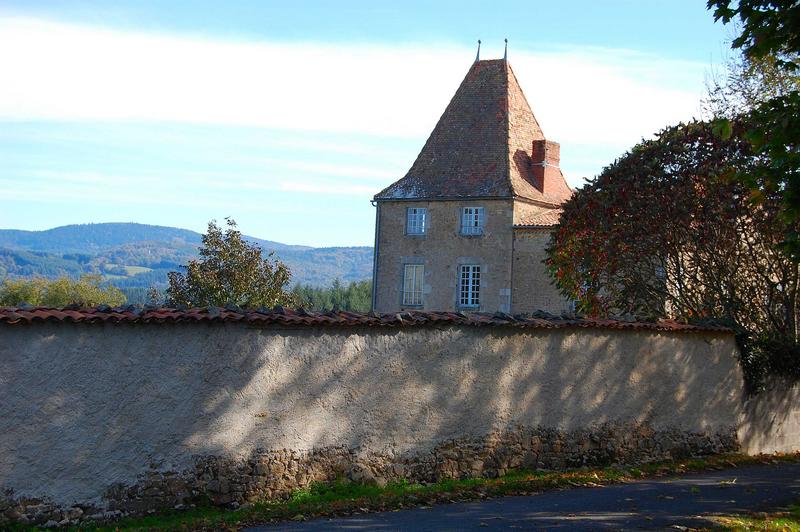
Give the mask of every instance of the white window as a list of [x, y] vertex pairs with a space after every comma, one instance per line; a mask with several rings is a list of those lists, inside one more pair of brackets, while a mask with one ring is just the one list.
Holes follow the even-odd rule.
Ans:
[[484, 219], [484, 207], [465, 207], [462, 209], [461, 224], [461, 234], [466, 235], [479, 235], [483, 233]]
[[425, 234], [427, 227], [426, 219], [427, 213], [427, 208], [407, 208], [407, 217], [406, 234]]
[[464, 307], [476, 307], [480, 306], [480, 283], [481, 267], [478, 265], [461, 265], [459, 276], [459, 306]]
[[403, 296], [402, 305], [422, 305], [424, 272], [424, 266], [416, 264], [405, 264], [404, 269]]

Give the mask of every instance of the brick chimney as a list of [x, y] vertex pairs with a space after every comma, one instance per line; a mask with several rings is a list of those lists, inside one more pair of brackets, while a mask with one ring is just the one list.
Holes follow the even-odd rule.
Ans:
[[560, 160], [560, 145], [555, 142], [542, 139], [533, 141], [532, 152], [532, 168], [535, 184], [544, 194], [553, 193], [563, 179], [561, 173], [559, 166]]

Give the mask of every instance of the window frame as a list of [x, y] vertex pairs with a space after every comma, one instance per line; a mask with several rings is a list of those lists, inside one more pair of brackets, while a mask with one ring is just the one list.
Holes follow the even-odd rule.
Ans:
[[[403, 280], [401, 294], [401, 305], [405, 307], [422, 307], [424, 304], [424, 279], [425, 269], [424, 264], [414, 263], [407, 263], [403, 265]], [[411, 288], [408, 287], [409, 276], [408, 274], [410, 268], [413, 273], [411, 276]]]
[[485, 220], [485, 207], [474, 207], [467, 206], [461, 207], [460, 214], [460, 234], [463, 236], [480, 236], [484, 234]]
[[480, 297], [481, 293], [481, 280], [482, 268], [480, 264], [459, 264], [458, 271], [458, 308], [468, 308], [472, 309], [480, 307], [481, 303]]
[[[411, 236], [421, 236], [427, 234], [428, 224], [427, 207], [406, 207], [405, 234]], [[415, 222], [413, 227], [421, 229], [418, 231], [412, 231], [412, 218]], [[411, 211], [415, 211], [413, 215]]]

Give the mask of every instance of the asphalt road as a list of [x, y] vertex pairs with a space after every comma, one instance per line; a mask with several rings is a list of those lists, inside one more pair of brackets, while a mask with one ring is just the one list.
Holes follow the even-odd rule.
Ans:
[[707, 527], [713, 524], [702, 516], [743, 512], [777, 510], [800, 499], [800, 464], [776, 464], [744, 467], [685, 476], [648, 480], [596, 488], [582, 488], [544, 493], [539, 495], [507, 497], [488, 500], [435, 506], [427, 508], [359, 515], [346, 518], [324, 519], [259, 526], [246, 529], [251, 532], [344, 530], [425, 531], [508, 529], [616, 530], [657, 529], [673, 529], [684, 527]]

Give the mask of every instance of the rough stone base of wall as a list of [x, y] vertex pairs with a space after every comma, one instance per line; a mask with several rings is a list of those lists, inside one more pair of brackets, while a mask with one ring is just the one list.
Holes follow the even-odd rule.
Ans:
[[43, 499], [17, 497], [9, 490], [0, 495], [0, 523], [15, 522], [30, 524], [60, 525], [75, 524], [84, 520], [109, 520], [126, 515], [139, 515], [154, 511], [208, 502], [219, 505], [232, 505], [265, 498], [286, 498], [292, 491], [314, 483], [346, 478], [352, 481], [382, 485], [403, 479], [412, 482], [434, 482], [443, 479], [504, 476], [511, 469], [557, 469], [615, 464], [633, 464], [738, 451], [739, 446], [734, 428], [715, 433], [693, 433], [677, 430], [655, 430], [645, 425], [618, 423], [599, 426], [592, 429], [567, 432], [543, 428], [519, 428], [513, 431], [492, 433], [483, 438], [451, 440], [442, 443], [427, 452], [403, 455], [362, 453], [358, 450], [333, 447], [307, 451], [285, 450], [274, 451], [258, 450], [245, 460], [211, 456], [195, 457], [193, 467], [183, 471], [150, 471], [142, 475], [133, 485], [113, 485], [103, 495], [101, 504], [79, 504], [63, 507]]

